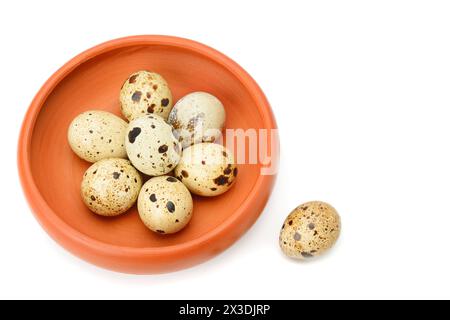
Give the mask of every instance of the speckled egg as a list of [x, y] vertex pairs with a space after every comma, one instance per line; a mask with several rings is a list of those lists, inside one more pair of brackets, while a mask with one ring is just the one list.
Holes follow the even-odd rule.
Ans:
[[138, 71], [130, 76], [124, 83], [120, 92], [120, 96], [121, 110], [124, 116], [130, 121], [147, 114], [155, 114], [160, 116], [165, 120], [166, 120], [172, 108], [173, 104], [172, 95], [167, 82], [162, 76], [154, 72], [144, 71]]
[[68, 130], [68, 139], [71, 149], [81, 158], [89, 162], [95, 162], [107, 158], [126, 158], [127, 156], [124, 144], [127, 123], [120, 118], [109, 112], [92, 110], [83, 113], [77, 116], [71, 123]]
[[123, 213], [133, 206], [137, 199], [142, 185], [142, 180], [140, 175], [127, 159], [111, 158], [100, 160], [87, 169], [83, 177], [81, 188], [81, 195], [84, 202], [90, 210], [99, 215], [104, 216], [116, 216]]
[[324, 202], [316, 201], [308, 202], [299, 206], [291, 212], [285, 221], [280, 232], [279, 243], [282, 250], [289, 257], [300, 259], [306, 259], [318, 256], [333, 246], [339, 237], [340, 231], [340, 218], [336, 210], [330, 205]]
[[172, 127], [165, 122], [161, 117], [154, 115], [149, 115], [134, 120], [129, 123], [125, 141], [125, 145], [128, 156], [133, 165], [140, 171], [148, 175], [153, 176], [163, 175], [173, 170], [180, 160], [181, 149], [181, 145], [172, 133]]
[[222, 145], [211, 143], [200, 143], [191, 146], [184, 150], [180, 161], [175, 170], [175, 176], [183, 182], [192, 193], [203, 196], [215, 196], [225, 193], [234, 184], [238, 171], [235, 163], [233, 154]]
[[162, 176], [152, 178], [145, 183], [139, 195], [138, 202], [138, 210], [141, 219], [149, 229], [160, 234], [169, 234], [177, 232], [184, 228], [191, 219], [193, 211], [193, 203], [191, 195], [188, 189], [177, 179], [171, 176]]
[[214, 142], [220, 137], [222, 129], [224, 125], [226, 116], [224, 107], [220, 100], [208, 93], [204, 92], [193, 92], [180, 99], [175, 105], [169, 115], [168, 122], [174, 127], [176, 135], [184, 148], [193, 144], [203, 142]]

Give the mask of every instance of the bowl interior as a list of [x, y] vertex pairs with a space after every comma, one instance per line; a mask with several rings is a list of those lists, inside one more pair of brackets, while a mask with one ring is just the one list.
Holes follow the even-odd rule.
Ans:
[[31, 167], [34, 180], [42, 196], [53, 211], [66, 223], [78, 231], [94, 239], [109, 244], [139, 248], [171, 246], [195, 239], [218, 226], [232, 214], [248, 196], [258, 178], [260, 165], [239, 165], [239, 176], [233, 188], [222, 196], [211, 198], [194, 197], [194, 215], [189, 225], [182, 231], [173, 235], [158, 235], [148, 230], [141, 222], [135, 207], [125, 214], [114, 218], [102, 218], [90, 212], [84, 205], [80, 196], [80, 185], [83, 174], [90, 164], [78, 158], [71, 150], [67, 141], [67, 129], [72, 119], [81, 112], [92, 109], [108, 111], [120, 116], [118, 97], [122, 84], [132, 72], [143, 69], [151, 70], [162, 74], [168, 82], [175, 100], [192, 91], [207, 91], [218, 97], [224, 104], [227, 114], [226, 128], [263, 128], [263, 120], [254, 101], [244, 85], [226, 68], [208, 57], [184, 48], [168, 45], [133, 45], [103, 53], [79, 65], [58, 84], [46, 99], [37, 117], [31, 140]]

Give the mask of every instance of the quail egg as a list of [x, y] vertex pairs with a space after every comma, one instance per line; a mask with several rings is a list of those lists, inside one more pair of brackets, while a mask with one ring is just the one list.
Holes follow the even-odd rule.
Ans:
[[169, 234], [177, 232], [184, 228], [191, 219], [193, 210], [193, 203], [191, 195], [187, 188], [177, 179], [171, 176], [160, 176], [152, 178], [145, 183], [140, 192], [138, 200], [138, 209], [140, 217], [144, 224], [152, 231], [162, 234]]
[[124, 116], [130, 121], [147, 114], [155, 114], [160, 116], [166, 121], [173, 104], [172, 95], [167, 82], [162, 76], [157, 73], [143, 70], [132, 74], [124, 83], [120, 92], [120, 96], [121, 110]]
[[166, 174], [175, 168], [179, 161], [181, 152], [181, 147], [179, 142], [174, 136], [172, 132], [172, 127], [165, 122], [161, 117], [154, 115], [148, 115], [131, 121], [128, 126], [125, 141], [125, 145], [128, 156], [133, 165], [140, 171], [151, 176], [157, 176]]
[[90, 166], [85, 173], [82, 180], [81, 189], [82, 198], [87, 207], [96, 214], [103, 216], [116, 216], [123, 213], [133, 206], [137, 199], [142, 185], [141, 176], [128, 160], [117, 158], [110, 158], [101, 160]]
[[109, 112], [92, 110], [83, 113], [77, 116], [71, 123], [68, 130], [68, 139], [71, 149], [81, 158], [89, 162], [95, 162], [107, 158], [126, 158], [127, 156], [124, 144], [127, 123], [120, 118]]
[[341, 227], [340, 222], [340, 218], [336, 210], [330, 205], [324, 202], [316, 201], [305, 203], [299, 206], [290, 213], [283, 224], [280, 234], [279, 240], [279, 244], [284, 254], [292, 258], [303, 259], [313, 258], [323, 253], [332, 247], [339, 237]]
[[195, 143], [206, 142], [214, 142], [220, 137], [222, 129], [224, 125], [226, 115], [224, 107], [220, 100], [208, 93], [204, 92], [193, 92], [180, 99], [175, 105], [169, 115], [168, 121], [174, 128], [178, 138], [184, 148]]
[[200, 143], [191, 146], [184, 150], [180, 161], [178, 165], [175, 169], [175, 176], [183, 182], [192, 193], [203, 196], [215, 196], [225, 193], [234, 184], [238, 171], [237, 167], [235, 163], [233, 154], [221, 145], [213, 143]]

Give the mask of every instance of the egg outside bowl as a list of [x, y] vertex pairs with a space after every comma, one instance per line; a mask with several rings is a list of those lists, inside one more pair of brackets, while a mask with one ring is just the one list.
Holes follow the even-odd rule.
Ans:
[[[169, 83], [175, 100], [192, 91], [205, 91], [214, 94], [224, 103], [227, 113], [226, 128], [259, 129], [276, 129], [276, 125], [269, 103], [256, 83], [238, 64], [214, 49], [190, 40], [167, 36], [144, 35], [122, 38], [103, 43], [76, 56], [50, 77], [34, 98], [23, 122], [18, 144], [18, 167], [23, 190], [36, 218], [51, 237], [75, 255], [98, 266], [120, 272], [145, 274], [169, 272], [189, 267], [210, 259], [234, 243], [258, 218], [268, 200], [276, 175], [260, 175], [261, 163], [238, 165], [239, 172], [236, 184], [224, 195], [213, 198], [194, 197], [194, 215], [189, 225], [178, 234], [162, 236], [149, 231], [140, 220], [135, 206], [127, 214], [114, 218], [105, 218], [94, 215], [84, 205], [80, 196], [80, 185], [83, 174], [90, 164], [78, 158], [71, 150], [67, 141], [67, 130], [72, 119], [81, 112], [91, 109], [105, 110], [120, 116], [118, 95], [121, 87], [128, 75], [137, 70], [150, 69], [163, 75]], [[272, 152], [272, 158], [278, 160], [278, 149]]]

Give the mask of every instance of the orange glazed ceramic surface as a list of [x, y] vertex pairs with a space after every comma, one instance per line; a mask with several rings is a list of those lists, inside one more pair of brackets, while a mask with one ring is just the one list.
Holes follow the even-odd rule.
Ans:
[[[119, 97], [120, 88], [129, 75], [138, 70], [147, 69], [160, 73], [169, 82], [175, 101], [192, 91], [204, 91], [212, 93], [223, 102], [227, 115], [225, 128], [260, 129], [276, 129], [276, 123], [266, 98], [254, 80], [237, 64], [216, 50], [190, 40], [166, 36], [136, 36], [114, 40], [95, 47], [79, 55], [67, 63], [46, 82], [34, 99], [24, 119], [18, 145], [18, 164], [21, 181], [27, 199], [37, 219], [49, 234], [64, 247], [79, 257], [99, 266], [117, 271], [142, 274], [167, 272], [189, 267], [202, 262], [216, 255], [234, 243], [256, 220], [264, 208], [273, 187], [275, 175], [260, 175], [261, 164], [240, 164], [236, 184], [224, 195], [213, 198], [194, 197], [194, 215], [189, 225], [179, 233], [163, 236], [150, 232], [140, 220], [135, 205], [130, 211], [119, 217], [105, 218], [95, 215], [84, 206], [80, 194], [80, 185], [83, 173], [91, 164], [79, 158], [71, 151], [67, 139], [67, 130], [71, 121], [81, 112], [92, 109], [105, 110], [120, 116]], [[279, 157], [276, 150], [273, 158]]]

